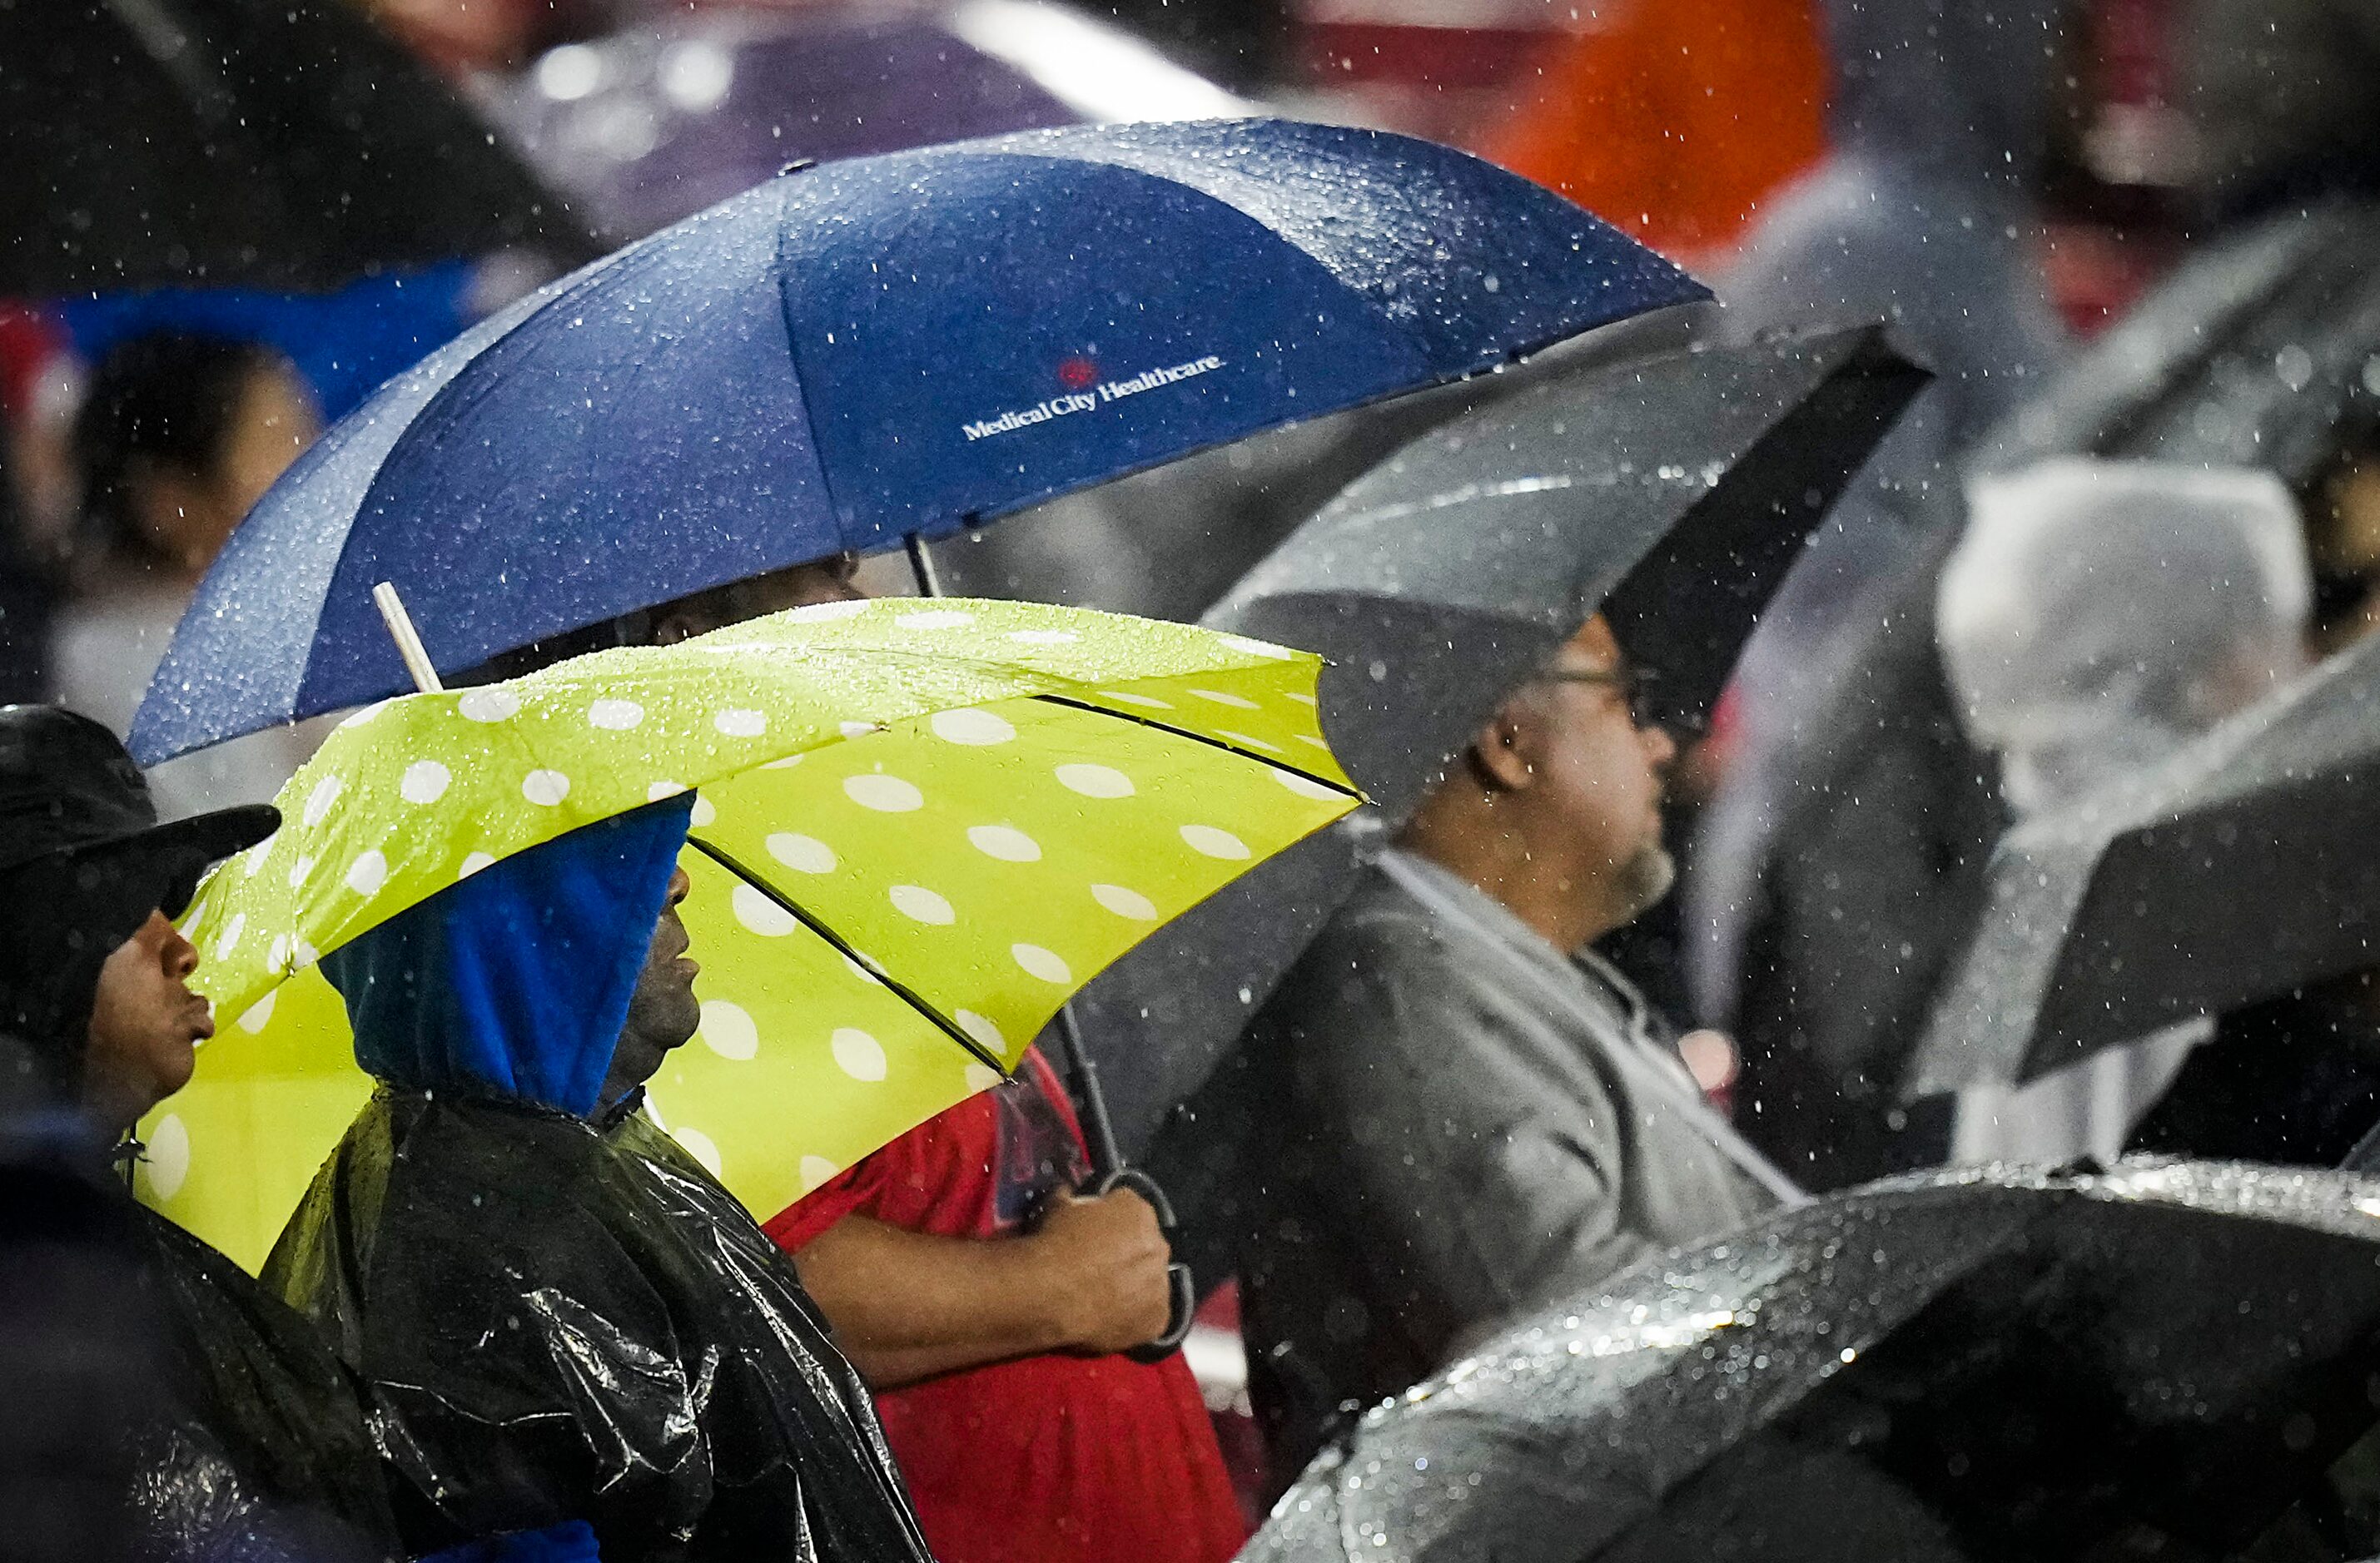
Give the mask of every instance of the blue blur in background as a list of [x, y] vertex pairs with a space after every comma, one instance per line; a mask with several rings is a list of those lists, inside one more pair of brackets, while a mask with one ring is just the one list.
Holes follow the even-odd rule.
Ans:
[[280, 294], [243, 288], [176, 288], [102, 293], [58, 300], [54, 306], [79, 357], [95, 366], [120, 342], [154, 332], [176, 332], [263, 342], [288, 357], [311, 388], [325, 418], [335, 420], [361, 403], [378, 385], [455, 336], [472, 321], [469, 301], [477, 271], [472, 261], [456, 261], [431, 269], [368, 278], [330, 294]]

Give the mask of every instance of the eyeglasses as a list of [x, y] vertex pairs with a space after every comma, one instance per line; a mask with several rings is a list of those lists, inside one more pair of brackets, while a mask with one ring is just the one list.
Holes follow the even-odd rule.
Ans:
[[1533, 683], [1588, 685], [1612, 688], [1626, 707], [1632, 722], [1638, 727], [1655, 726], [1660, 719], [1652, 698], [1658, 685], [1658, 676], [1652, 670], [1626, 667], [1606, 670], [1545, 670]]

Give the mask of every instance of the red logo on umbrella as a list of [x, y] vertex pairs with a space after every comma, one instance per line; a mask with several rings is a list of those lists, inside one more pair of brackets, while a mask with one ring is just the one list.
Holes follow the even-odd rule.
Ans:
[[1072, 390], [1080, 391], [1091, 385], [1098, 377], [1098, 366], [1091, 357], [1081, 356], [1067, 357], [1059, 364], [1057, 372], [1062, 383]]

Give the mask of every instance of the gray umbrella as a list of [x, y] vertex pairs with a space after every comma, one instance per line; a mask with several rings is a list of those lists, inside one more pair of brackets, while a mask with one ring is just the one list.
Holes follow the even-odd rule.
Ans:
[[1602, 1290], [1548, 1309], [1359, 1421], [1307, 1469], [1242, 1556], [1245, 1563], [1567, 1563], [1675, 1560], [2254, 1558], [2331, 1562], [2374, 1550], [2375, 1414], [2364, 1390], [2380, 1352], [2380, 1185], [2342, 1174], [2212, 1164], [2129, 1162], [2102, 1176], [1942, 1174], [1878, 1185], [1779, 1214], [1721, 1241], [1641, 1265]]
[[2380, 389], [2380, 202], [2338, 202], [2280, 216], [2232, 234], [2194, 257], [1982, 445], [1982, 466], [2005, 471], [2050, 455], [2076, 454], [2264, 467], [2296, 484], [2312, 479], [2334, 445], [2336, 420], [2347, 404]]
[[2031, 818], [2004, 836], [1991, 858], [1987, 902], [1975, 936], [1939, 998], [1915, 1061], [1913, 1093], [2036, 1077], [2103, 1047], [2131, 1041], [2170, 1022], [2228, 1010], [2380, 963], [2380, 858], [2371, 848], [2380, 837], [2380, 640], [2367, 641], [2184, 747], [2152, 769]]
[[[1205, 623], [1320, 651], [1331, 660], [1320, 688], [1324, 727], [1347, 768], [1390, 821], [1402, 818], [1506, 695], [1597, 610], [1607, 612], [1663, 719], [1691, 725], [1707, 712], [1758, 611], [1825, 511], [1926, 377], [1872, 327], [1778, 335], [1736, 347], [1694, 346], [1586, 366], [1441, 425], [1358, 479], [1238, 583]], [[1140, 1145], [1168, 1106], [1194, 1091], [1352, 880], [1362, 826], [1309, 842], [1148, 940], [1079, 1000], [1124, 1143]]]

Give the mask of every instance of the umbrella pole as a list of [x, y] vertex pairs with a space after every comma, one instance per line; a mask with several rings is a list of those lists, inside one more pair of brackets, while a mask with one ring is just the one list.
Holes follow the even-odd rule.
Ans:
[[418, 691], [424, 693], [442, 692], [443, 685], [409, 616], [394, 584], [385, 580], [373, 586], [372, 598]]
[[926, 598], [940, 598], [944, 595], [938, 571], [921, 536], [913, 533], [905, 538], [905, 546], [919, 595]]
[[1058, 1010], [1057, 1033], [1067, 1057], [1067, 1068], [1080, 1098], [1082, 1125], [1091, 1158], [1091, 1173], [1094, 1183], [1103, 1181], [1125, 1165], [1092, 1059], [1083, 1040], [1071, 1001]]
[[[1058, 1011], [1055, 1039], [1063, 1054], [1079, 1109], [1080, 1121], [1090, 1158], [1090, 1177], [1083, 1191], [1098, 1198], [1125, 1189], [1144, 1198], [1155, 1214], [1170, 1248], [1178, 1249], [1178, 1218], [1161, 1187], [1148, 1172], [1124, 1162], [1088, 1050], [1084, 1045], [1071, 1002]], [[1179, 1349], [1193, 1326], [1196, 1304], [1196, 1282], [1188, 1265], [1174, 1259], [1168, 1264], [1170, 1303], [1167, 1327], [1157, 1339], [1122, 1353], [1132, 1360], [1147, 1363], [1160, 1362]]]

